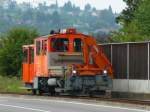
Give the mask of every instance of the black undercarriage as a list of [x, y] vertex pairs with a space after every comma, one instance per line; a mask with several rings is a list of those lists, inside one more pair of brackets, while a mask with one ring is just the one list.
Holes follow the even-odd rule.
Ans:
[[[53, 77], [36, 77], [36, 81], [35, 79], [34, 84], [31, 85], [31, 87], [33, 94], [40, 94], [47, 93], [51, 95], [66, 94], [75, 96], [82, 95], [102, 95], [106, 94], [106, 92], [111, 90], [112, 86], [112, 82], [111, 78], [106, 75], [99, 75], [95, 76], [73, 76], [66, 78], [68, 79]], [[49, 82], [51, 83], [48, 83]]]

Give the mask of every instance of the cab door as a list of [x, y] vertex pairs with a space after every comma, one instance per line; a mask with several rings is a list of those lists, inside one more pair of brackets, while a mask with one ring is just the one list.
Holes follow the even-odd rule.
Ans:
[[33, 83], [34, 75], [34, 46], [31, 46], [29, 49], [29, 82], [32, 83]]
[[29, 83], [29, 47], [23, 47], [23, 79], [24, 83]]

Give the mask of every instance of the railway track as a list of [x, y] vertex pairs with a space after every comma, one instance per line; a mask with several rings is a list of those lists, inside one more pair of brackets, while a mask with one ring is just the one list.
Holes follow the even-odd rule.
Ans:
[[110, 98], [96, 97], [89, 97], [81, 96], [77, 97], [67, 96], [60, 96], [58, 97], [65, 98], [80, 99], [86, 100], [101, 101], [107, 101], [111, 102], [120, 103], [132, 104], [143, 105], [150, 106], [150, 100], [146, 100], [148, 101], [144, 100], [134, 100], [136, 99], [132, 100], [134, 99], [120, 98]]
[[[106, 101], [117, 103], [121, 103], [132, 104], [141, 105], [150, 106], [150, 100], [138, 100], [134, 99], [120, 98], [105, 98], [101, 96], [102, 97], [98, 96], [100, 97], [95, 97], [81, 96], [71, 96], [67, 95], [55, 96], [50, 96], [46, 94], [47, 95], [42, 95], [43, 96], [42, 97], [57, 98], [63, 98], [70, 99], [83, 100], [98, 101], [104, 101], [108, 102]], [[27, 96], [33, 96], [32, 94], [28, 94], [18, 93], [12, 93], [8, 92], [10, 93], [0, 93], [2, 95], [6, 95], [4, 94], [9, 95], [18, 96], [18, 95], [22, 96], [20, 95]], [[35, 96], [39, 96], [37, 97], [42, 96], [40, 95], [34, 95]]]

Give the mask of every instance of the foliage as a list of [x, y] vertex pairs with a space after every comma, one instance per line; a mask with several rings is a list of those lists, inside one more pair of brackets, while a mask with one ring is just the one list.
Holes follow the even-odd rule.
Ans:
[[128, 25], [134, 18], [134, 14], [138, 7], [142, 1], [143, 0], [123, 0], [126, 4], [127, 6], [122, 12], [120, 15], [120, 16], [117, 17], [117, 22], [123, 24], [124, 25]]
[[150, 38], [150, 0], [145, 0], [140, 6], [136, 12], [135, 14], [135, 18], [134, 21], [136, 25], [138, 28], [139, 35], [141, 35], [142, 37], [142, 35], [146, 37], [145, 40], [149, 40]]
[[[132, 7], [132, 14], [130, 13], [126, 13], [128, 17], [129, 19], [130, 17], [129, 21], [123, 20], [125, 21], [121, 21], [119, 22], [123, 22], [123, 28], [121, 28], [119, 32], [115, 32], [113, 35], [113, 41], [121, 42], [128, 41], [146, 41], [150, 40], [150, 32], [149, 34], [150, 30], [150, 1], [148, 0], [144, 0], [139, 3], [138, 1], [134, 2], [138, 4], [135, 5], [135, 3]], [[127, 0], [131, 2], [135, 1], [133, 0]], [[129, 7], [131, 7], [129, 4], [127, 9], [129, 8], [130, 9]], [[124, 11], [123, 11], [121, 15], [123, 15], [124, 13]], [[125, 15], [123, 16], [127, 17]]]
[[22, 89], [21, 88], [22, 84], [23, 85], [21, 80], [15, 77], [4, 77], [0, 76], [0, 92], [3, 93], [27, 93], [27, 91]]
[[77, 28], [80, 32], [83, 32], [91, 34], [100, 29], [107, 29], [110, 31], [113, 29], [117, 29], [118, 27], [116, 23], [115, 22], [115, 18], [116, 14], [113, 13], [112, 10], [107, 9], [103, 10], [98, 10], [89, 4], [86, 5], [84, 10], [81, 9], [73, 4], [69, 1], [66, 3], [61, 7], [59, 7], [57, 3], [55, 4], [48, 5], [45, 3], [40, 3], [37, 7], [33, 7], [31, 4], [27, 3], [17, 4], [15, 0], [5, 0], [9, 2], [0, 3], [0, 31], [1, 33], [5, 32], [9, 30], [9, 28], [16, 26], [32, 26], [37, 28], [41, 35], [49, 34], [50, 30], [57, 29], [61, 29], [69, 27], [73, 27]]
[[91, 5], [90, 4], [86, 4], [84, 10], [87, 11], [91, 11]]
[[19, 27], [15, 27], [17, 28], [13, 28], [10, 30], [4, 35], [3, 36], [1, 43], [2, 43], [2, 48], [0, 50], [0, 74], [6, 75], [8, 76], [21, 75], [19, 74], [21, 70], [22, 54], [22, 45], [29, 44], [33, 43], [33, 39], [38, 36], [38, 35], [37, 31], [34, 28], [30, 29], [32, 28]]

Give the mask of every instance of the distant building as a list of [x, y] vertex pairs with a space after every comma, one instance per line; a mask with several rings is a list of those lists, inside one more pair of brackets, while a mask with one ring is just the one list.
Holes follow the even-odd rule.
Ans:
[[4, 8], [4, 9], [8, 9], [10, 0], [0, 0], [0, 6]]

